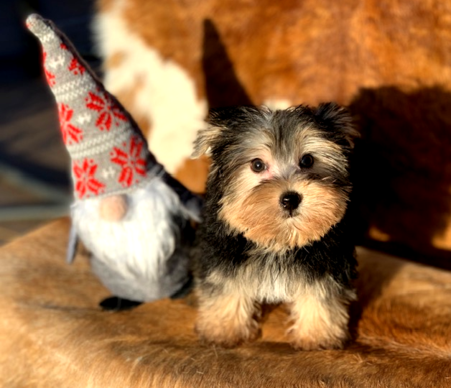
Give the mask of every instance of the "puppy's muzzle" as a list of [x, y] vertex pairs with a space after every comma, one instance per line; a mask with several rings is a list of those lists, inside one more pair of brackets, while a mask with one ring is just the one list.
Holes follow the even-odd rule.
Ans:
[[289, 213], [290, 216], [292, 216], [294, 211], [298, 208], [302, 200], [302, 196], [299, 194], [295, 192], [287, 192], [283, 194], [282, 194], [280, 198], [280, 203], [282, 207], [285, 211]]

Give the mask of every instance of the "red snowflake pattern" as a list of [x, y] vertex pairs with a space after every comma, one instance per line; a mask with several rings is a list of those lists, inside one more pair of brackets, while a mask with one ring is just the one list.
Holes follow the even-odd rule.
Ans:
[[81, 65], [78, 60], [74, 57], [71, 61], [69, 65], [68, 70], [70, 71], [75, 75], [82, 75], [85, 71], [85, 70], [84, 66]]
[[[113, 148], [113, 152], [111, 154], [111, 161], [121, 166], [122, 168], [118, 181], [124, 187], [130, 187], [132, 183], [137, 183], [136, 175], [145, 176], [146, 174], [146, 162], [143, 151], [143, 147], [145, 147], [144, 141], [135, 136], [131, 139], [128, 152], [116, 147]], [[126, 144], [124, 142], [124, 148], [126, 148]]]
[[97, 195], [103, 192], [105, 188], [105, 184], [96, 179], [95, 176], [98, 166], [93, 160], [84, 159], [81, 165], [76, 162], [73, 163], [73, 172], [76, 179], [75, 188], [77, 194], [80, 199], [84, 198], [85, 196], [89, 196], [90, 193]]
[[58, 104], [58, 109], [60, 125], [61, 130], [64, 144], [69, 144], [78, 143], [82, 140], [83, 136], [83, 131], [79, 128], [75, 126], [70, 122], [73, 116], [73, 110], [66, 105], [61, 103], [62, 104]]
[[52, 87], [56, 84], [55, 77], [56, 76], [52, 73], [46, 68], [46, 64], [47, 54], [44, 50], [43, 52], [43, 64], [45, 76], [47, 80], [49, 86]]
[[109, 131], [112, 125], [118, 126], [120, 121], [126, 121], [127, 117], [123, 113], [119, 106], [111, 99], [107, 92], [99, 92], [99, 95], [92, 92], [89, 92], [89, 96], [86, 100], [86, 107], [99, 113], [95, 124], [101, 131], [105, 130]]

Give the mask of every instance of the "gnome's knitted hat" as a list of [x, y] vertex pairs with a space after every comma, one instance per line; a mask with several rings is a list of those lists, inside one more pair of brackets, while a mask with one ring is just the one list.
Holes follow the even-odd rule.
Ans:
[[27, 18], [26, 25], [41, 42], [43, 50], [43, 65], [48, 83], [57, 101], [62, 138], [72, 159], [72, 174], [76, 199], [83, 199], [126, 192], [144, 184], [155, 176], [162, 168], [148, 149], [146, 141], [136, 123], [115, 97], [106, 91], [101, 83], [89, 67], [82, 59], [66, 36], [57, 29], [51, 22], [33, 13]]

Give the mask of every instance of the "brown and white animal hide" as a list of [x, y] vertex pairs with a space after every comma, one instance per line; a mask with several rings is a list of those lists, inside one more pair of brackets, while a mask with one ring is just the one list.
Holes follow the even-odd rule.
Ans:
[[363, 137], [357, 151], [356, 189], [361, 226], [365, 237], [396, 246], [400, 245], [416, 252], [427, 252], [435, 264], [449, 262], [451, 246], [451, 157], [451, 0], [353, 0], [349, 1], [317, 0], [296, 1], [288, 0], [166, 0], [98, 0], [95, 27], [99, 51], [105, 60], [106, 86], [118, 97], [147, 130], [150, 146], [161, 162], [193, 191], [203, 191], [208, 161], [189, 160], [193, 140], [209, 107], [250, 103], [281, 107], [303, 103], [315, 105], [326, 100], [348, 105], [358, 120]]
[[69, 221], [63, 218], [0, 249], [0, 294], [2, 301], [0, 324], [0, 387], [111, 387], [153, 387], [158, 388], [191, 387], [201, 388], [220, 387], [236, 388], [247, 387], [449, 387], [451, 375], [451, 324], [451, 273], [412, 263], [359, 248], [360, 278], [356, 286], [360, 302], [352, 307], [351, 316], [355, 341], [343, 350], [306, 352], [293, 350], [286, 341], [287, 315], [281, 308], [266, 311], [262, 328], [263, 337], [254, 343], [233, 350], [201, 345], [193, 330], [196, 311], [192, 300], [163, 300], [142, 305], [133, 310], [117, 313], [102, 312], [97, 302], [110, 294], [90, 272], [87, 255], [80, 253], [71, 267], [63, 261], [67, 240]]

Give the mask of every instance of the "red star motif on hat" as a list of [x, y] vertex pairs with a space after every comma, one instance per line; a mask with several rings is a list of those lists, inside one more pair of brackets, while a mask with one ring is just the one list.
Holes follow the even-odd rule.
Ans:
[[96, 179], [95, 176], [98, 166], [93, 160], [88, 159], [84, 159], [80, 166], [77, 162], [73, 162], [73, 172], [76, 180], [75, 185], [75, 190], [77, 194], [78, 198], [82, 199], [86, 196], [88, 197], [90, 193], [97, 195], [103, 192], [105, 188], [105, 184]]
[[83, 137], [83, 131], [79, 128], [75, 126], [70, 122], [73, 116], [73, 110], [69, 108], [66, 104], [60, 103], [58, 106], [58, 110], [61, 130], [64, 144], [68, 144], [79, 143]]
[[[146, 176], [146, 163], [145, 156], [146, 148], [143, 140], [138, 137], [134, 136], [131, 139], [128, 149], [121, 149], [115, 146], [111, 154], [111, 161], [121, 166], [122, 169], [118, 179], [119, 183], [121, 183], [123, 187], [130, 187], [134, 183], [138, 183], [137, 175], [142, 176]], [[127, 148], [126, 144], [124, 144], [124, 148]]]
[[114, 102], [108, 93], [104, 91], [101, 91], [97, 94], [90, 92], [88, 94], [88, 98], [86, 98], [86, 107], [99, 113], [95, 124], [100, 130], [104, 130], [109, 131], [113, 125], [118, 126], [121, 121], [127, 121], [127, 118], [120, 107]]
[[52, 73], [47, 69], [45, 63], [46, 65], [47, 54], [44, 50], [43, 52], [43, 61], [44, 73], [47, 80], [49, 86], [52, 87], [54, 86], [56, 82], [55, 79], [55, 75]]
[[79, 143], [83, 138], [83, 131], [71, 123], [72, 117], [74, 115], [74, 111], [65, 104], [58, 104], [58, 111], [60, 122], [61, 132], [63, 136], [63, 140], [64, 144], [68, 144]]
[[74, 57], [71, 61], [68, 67], [68, 70], [72, 72], [75, 75], [82, 75], [85, 71], [84, 65], [83, 67], [78, 60]]

